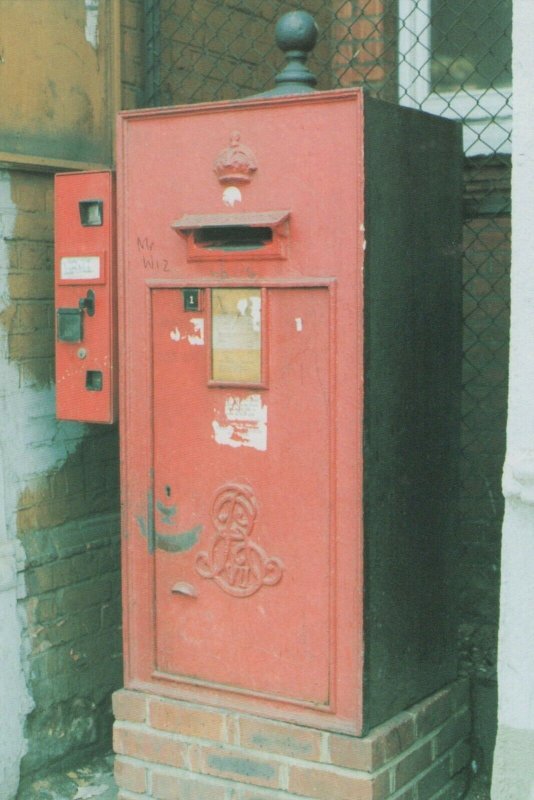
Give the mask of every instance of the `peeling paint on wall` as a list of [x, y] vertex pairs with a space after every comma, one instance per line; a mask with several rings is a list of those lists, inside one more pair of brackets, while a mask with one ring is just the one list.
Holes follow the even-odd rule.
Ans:
[[[11, 800], [15, 795], [19, 777], [19, 764], [27, 746], [24, 736], [25, 720], [33, 705], [28, 689], [28, 654], [30, 646], [25, 633], [26, 621], [22, 604], [18, 601], [26, 597], [23, 583], [24, 551], [17, 537], [17, 513], [19, 497], [31, 480], [59, 466], [76, 447], [83, 435], [84, 426], [60, 423], [55, 418], [54, 389], [48, 386], [25, 385], [21, 380], [20, 364], [10, 359], [7, 329], [0, 324], [0, 489], [0, 572], [2, 576], [0, 583], [0, 685], [9, 687], [9, 692], [0, 691], [0, 785], [3, 791], [2, 800]], [[11, 242], [17, 234], [17, 209], [12, 192], [12, 174], [0, 170], [0, 314], [3, 320], [10, 308], [10, 294]]]
[[92, 46], [94, 50], [98, 50], [98, 38], [99, 40], [98, 27], [99, 0], [85, 0], [86, 21], [85, 22], [85, 40]]

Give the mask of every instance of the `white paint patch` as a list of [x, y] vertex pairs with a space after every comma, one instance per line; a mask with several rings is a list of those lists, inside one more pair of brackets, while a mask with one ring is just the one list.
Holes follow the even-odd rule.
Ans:
[[[16, 600], [25, 596], [23, 576], [25, 554], [17, 536], [17, 504], [20, 493], [31, 481], [59, 467], [81, 442], [86, 428], [83, 424], [59, 422], [55, 416], [55, 392], [53, 388], [39, 388], [24, 380], [18, 365], [9, 361], [6, 329], [0, 325], [0, 575], [0, 687], [8, 687], [8, 691], [0, 691], [0, 798], [9, 800], [15, 796], [18, 784], [20, 760], [26, 751], [24, 732], [25, 719], [34, 705], [26, 684], [28, 668], [26, 653], [30, 651], [24, 607]], [[9, 171], [0, 171], [0, 311], [11, 303], [6, 279], [9, 273], [9, 245], [14, 236], [17, 209], [12, 200]]]
[[239, 315], [244, 317], [246, 316], [250, 316], [252, 323], [252, 330], [257, 333], [261, 332], [261, 296], [251, 296], [253, 297], [243, 298], [237, 301], [237, 310]]
[[238, 187], [230, 186], [224, 189], [222, 196], [223, 203], [228, 207], [234, 207], [237, 203], [241, 203], [242, 199], [242, 194]]
[[216, 420], [212, 422], [214, 438], [217, 444], [225, 445], [235, 448], [243, 446], [250, 447], [260, 451], [267, 451], [267, 421], [268, 411], [267, 406], [262, 404], [262, 399], [259, 393], [242, 398], [235, 396], [228, 397], [225, 402], [224, 419], [222, 423]]
[[99, 4], [100, 0], [85, 0], [84, 2], [86, 15], [85, 22], [85, 40], [92, 46], [94, 50], [98, 49], [99, 38], [98, 25]]
[[100, 278], [100, 258], [96, 256], [85, 256], [83, 257], [62, 257], [60, 263], [60, 276], [62, 280], [91, 280]]
[[194, 330], [194, 334], [187, 335], [188, 341], [190, 345], [197, 345], [201, 346], [205, 344], [204, 333], [204, 318], [192, 318], [190, 322]]
[[108, 789], [110, 787], [104, 784], [96, 785], [79, 787], [76, 794], [72, 800], [89, 800], [95, 798], [104, 794]]
[[298, 317], [296, 318], [295, 319], [295, 325], [297, 332], [302, 332], [303, 328], [303, 322], [302, 318]]
[[202, 346], [205, 344], [204, 327], [204, 318], [193, 318], [189, 321], [193, 328], [193, 333], [189, 334], [182, 334], [177, 326], [172, 330], [170, 332], [170, 337], [174, 342], [187, 341], [190, 345], [197, 346]]

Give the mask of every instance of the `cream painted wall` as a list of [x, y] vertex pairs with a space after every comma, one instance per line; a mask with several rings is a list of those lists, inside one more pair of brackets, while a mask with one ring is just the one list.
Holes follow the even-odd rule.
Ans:
[[513, 47], [514, 103], [512, 200], [513, 215], [512, 252], [510, 373], [507, 442], [503, 487], [506, 502], [503, 529], [501, 600], [498, 672], [499, 691], [498, 732], [494, 763], [492, 793], [493, 800], [534, 800], [534, 80], [534, 0], [514, 0]]

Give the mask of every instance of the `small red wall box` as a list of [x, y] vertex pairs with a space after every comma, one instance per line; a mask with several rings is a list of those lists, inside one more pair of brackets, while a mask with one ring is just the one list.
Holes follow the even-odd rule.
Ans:
[[452, 122], [380, 102], [353, 90], [126, 112], [119, 116], [118, 180], [120, 273], [121, 425], [126, 685], [131, 688], [358, 735], [448, 683], [455, 676], [454, 640], [446, 589], [447, 544], [454, 498], [460, 376], [461, 127]]
[[55, 180], [55, 294], [56, 346], [56, 414], [59, 419], [113, 424], [117, 414], [116, 271], [114, 176], [110, 171], [57, 174]]

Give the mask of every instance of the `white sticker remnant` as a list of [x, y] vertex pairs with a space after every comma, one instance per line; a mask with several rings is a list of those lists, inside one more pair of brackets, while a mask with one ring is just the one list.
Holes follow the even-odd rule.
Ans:
[[100, 279], [100, 258], [97, 256], [81, 256], [79, 257], [63, 257], [60, 261], [60, 280], [96, 280]]
[[261, 396], [257, 393], [243, 398], [231, 396], [225, 400], [224, 419], [222, 423], [216, 420], [212, 421], [212, 426], [216, 443], [236, 448], [241, 446], [250, 447], [260, 451], [267, 451], [267, 406], [263, 405]]
[[298, 317], [296, 317], [295, 320], [295, 325], [297, 332], [302, 332], [303, 328], [303, 323], [302, 318]]
[[224, 189], [222, 196], [223, 202], [226, 206], [230, 207], [234, 207], [238, 203], [242, 202], [242, 196], [241, 192], [239, 188], [235, 186], [229, 186]]
[[182, 334], [177, 325], [174, 329], [170, 331], [170, 337], [174, 342], [186, 341], [191, 345], [201, 346], [205, 344], [204, 331], [204, 318], [191, 318], [190, 323], [193, 327], [193, 333], [186, 335], [187, 334]]
[[237, 310], [239, 315], [244, 317], [246, 316], [250, 316], [252, 324], [252, 330], [256, 333], [261, 333], [261, 296], [249, 296], [251, 297], [239, 299], [237, 303]]
[[204, 345], [204, 318], [193, 318], [189, 321], [193, 327], [194, 333], [187, 336], [190, 345]]

